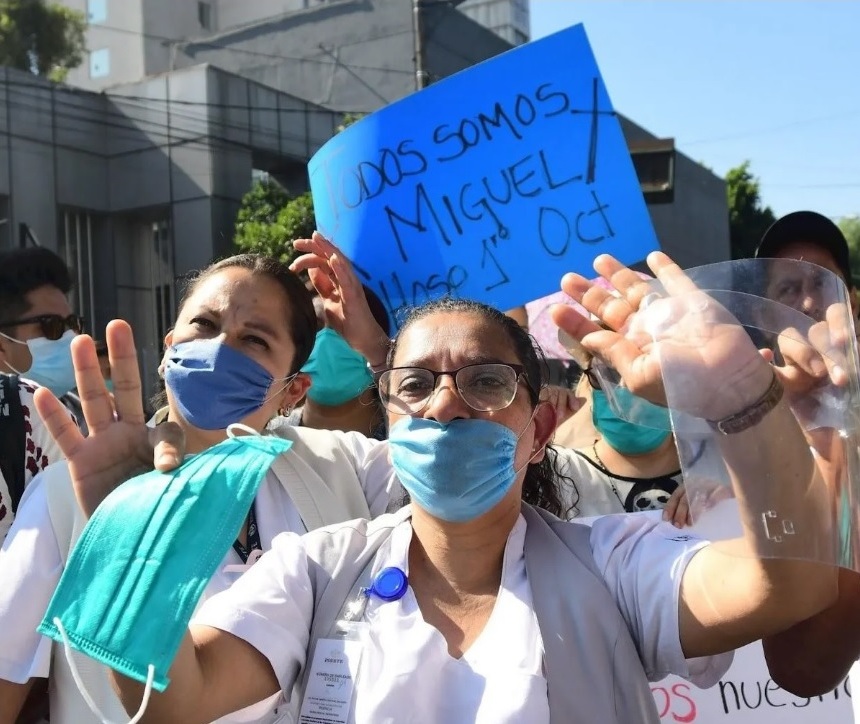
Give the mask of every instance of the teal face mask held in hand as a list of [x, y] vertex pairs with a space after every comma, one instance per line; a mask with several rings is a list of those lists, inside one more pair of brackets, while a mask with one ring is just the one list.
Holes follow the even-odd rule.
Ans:
[[123, 483], [101, 503], [87, 524], [71, 555], [38, 632], [81, 652], [129, 677], [163, 692], [170, 680], [166, 678], [196, 605], [215, 570], [235, 540], [260, 485], [275, 458], [289, 449], [291, 441], [256, 434], [232, 437], [189, 459], [171, 473], [150, 472]]

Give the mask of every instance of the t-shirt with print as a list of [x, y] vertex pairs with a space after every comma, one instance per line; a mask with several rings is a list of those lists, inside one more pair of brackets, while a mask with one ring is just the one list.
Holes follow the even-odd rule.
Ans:
[[[35, 476], [49, 465], [63, 459], [62, 452], [44, 425], [34, 405], [33, 395], [38, 386], [31, 381], [19, 377], [18, 389], [23, 415], [25, 435], [24, 476], [25, 488]], [[14, 518], [11, 505], [11, 497], [7, 482], [0, 471], [0, 544], [5, 539]], [[74, 417], [70, 412], [70, 416], [74, 421]]]

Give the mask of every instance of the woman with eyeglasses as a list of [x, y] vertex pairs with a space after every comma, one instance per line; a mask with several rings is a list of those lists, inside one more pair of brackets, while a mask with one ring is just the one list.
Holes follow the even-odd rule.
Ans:
[[[478, 302], [447, 300], [418, 307], [401, 327], [376, 381], [391, 424], [388, 445], [392, 464], [413, 502], [404, 509], [371, 522], [353, 521], [298, 537], [284, 536], [231, 589], [207, 601], [185, 633], [162, 694], [116, 673], [112, 675], [127, 709], [148, 722], [206, 722], [270, 696], [282, 696], [295, 722], [595, 722], [658, 722], [648, 681], [674, 672], [703, 685], [714, 684], [729, 663], [722, 653], [784, 628], [830, 605], [835, 595], [835, 571], [827, 566], [757, 556], [760, 533], [752, 523], [746, 531], [749, 556], [732, 555], [647, 516], [607, 516], [590, 527], [560, 520], [536, 507], [556, 494], [543, 470], [554, 425], [553, 408], [538, 397], [542, 382], [537, 354], [524, 330], [499, 312]], [[790, 515], [815, 522], [828, 496], [809, 493], [820, 481], [800, 428], [774, 382], [773, 372], [738, 325], [723, 322], [701, 328], [703, 342], [685, 357], [692, 385], [684, 411], [717, 422], [736, 421], [721, 445], [727, 466], [779, 485]], [[656, 348], [643, 349], [615, 332], [603, 330], [571, 309], [560, 309], [554, 319], [592, 351], [615, 365], [629, 389], [656, 402], [665, 402]], [[636, 310], [643, 293], [635, 275], [605, 255], [594, 265], [623, 295], [615, 301], [577, 275], [564, 278], [565, 291], [619, 330]], [[71, 450], [80, 502], [89, 509], [104, 492], [97, 483], [111, 476], [97, 435]], [[655, 253], [648, 262], [667, 288], [685, 291], [684, 275], [665, 255]], [[331, 272], [344, 261], [318, 255], [313, 264]], [[687, 332], [702, 321], [679, 310], [679, 325]], [[49, 421], [54, 402], [44, 393], [36, 400]], [[114, 347], [127, 350], [131, 343], [117, 329]], [[80, 369], [81, 382], [87, 387], [96, 374]]]

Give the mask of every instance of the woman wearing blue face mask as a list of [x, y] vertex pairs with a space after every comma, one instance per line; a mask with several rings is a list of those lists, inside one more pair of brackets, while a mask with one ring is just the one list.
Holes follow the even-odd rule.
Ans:
[[[486, 305], [453, 300], [417, 308], [400, 330], [377, 383], [390, 417], [390, 458], [413, 504], [395, 514], [278, 540], [260, 562], [226, 592], [207, 601], [179, 644], [164, 692], [147, 691], [142, 722], [208, 722], [229, 711], [280, 693], [297, 721], [521, 721], [556, 724], [570, 721], [571, 711], [584, 722], [658, 722], [648, 682], [674, 672], [706, 685], [717, 681], [729, 662], [718, 654], [784, 628], [831, 604], [835, 594], [835, 570], [805, 562], [728, 555], [718, 546], [683, 535], [648, 516], [607, 516], [589, 527], [560, 520], [527, 504], [554, 499], [556, 477], [543, 475], [555, 419], [550, 405], [540, 402], [541, 369], [530, 339], [514, 322]], [[801, 431], [770, 369], [738, 325], [720, 324], [689, 358], [690, 391], [684, 411], [733, 428], [720, 445], [728, 466], [740, 465], [764, 485], [778, 486], [782, 499], [803, 502], [792, 513], [818, 520], [828, 496], [811, 494], [810, 485], [822, 485]], [[555, 318], [599, 355], [614, 361], [629, 389], [665, 401], [655, 347], [647, 350], [564, 309]], [[618, 262], [604, 255], [594, 265], [625, 297], [612, 303], [580, 277], [565, 278], [565, 291], [594, 311], [605, 308], [619, 327], [636, 311], [641, 291]], [[87, 478], [105, 470], [105, 459], [84, 460], [86, 451], [107, 453], [94, 439], [81, 444], [75, 455], [79, 496], [86, 499]], [[128, 712], [139, 710], [145, 692], [142, 682], [114, 675]], [[677, 281], [680, 270], [663, 254], [648, 258], [653, 270], [666, 281]], [[678, 309], [680, 328], [702, 323]], [[52, 410], [42, 394], [40, 412]], [[757, 526], [744, 531], [757, 541]]]
[[[310, 295], [299, 278], [279, 261], [255, 255], [239, 255], [209, 266], [191, 282], [180, 305], [176, 325], [167, 336], [162, 366], [167, 402], [159, 429], [148, 430], [143, 423], [134, 349], [112, 347], [107, 361], [114, 386], [111, 403], [96, 350], [89, 344], [86, 361], [99, 376], [87, 391], [94, 404], [105, 405], [94, 430], [110, 429], [102, 435], [104, 453], [118, 455], [115, 468], [130, 472], [153, 461], [147, 438], [156, 435], [183, 441], [185, 454], [200, 455], [226, 439], [226, 427], [239, 422], [261, 434], [305, 395], [310, 380], [300, 371], [311, 351], [317, 326]], [[36, 634], [34, 623], [52, 596], [71, 549], [85, 522], [73, 496], [67, 465], [53, 466], [34, 481], [0, 555], [0, 662], [0, 723], [14, 721], [24, 696], [36, 678], [53, 677], [51, 721], [82, 723], [98, 722], [74, 682], [69, 664], [47, 639]], [[267, 472], [238, 531], [228, 531], [234, 542], [205, 589], [204, 598], [223, 590], [239, 577], [282, 532], [302, 533], [321, 525], [384, 513], [394, 479], [384, 450], [363, 436], [280, 425], [273, 432], [293, 443], [289, 455], [282, 456]], [[101, 667], [82, 667], [85, 687], [105, 716], [117, 721], [125, 715]], [[264, 721], [271, 707], [265, 705], [236, 717], [246, 723]], [[147, 511], [142, 507], [121, 524], [121, 534], [127, 534]], [[108, 343], [118, 329], [128, 331], [124, 322], [108, 326]], [[173, 456], [162, 444], [156, 456]], [[121, 419], [113, 419], [114, 403]]]

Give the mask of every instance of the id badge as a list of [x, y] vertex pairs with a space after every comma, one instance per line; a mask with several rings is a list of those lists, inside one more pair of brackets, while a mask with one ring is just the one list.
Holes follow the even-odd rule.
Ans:
[[348, 724], [360, 662], [364, 647], [363, 632], [367, 624], [362, 622], [341, 622], [337, 626], [337, 638], [318, 639], [316, 645], [299, 718], [299, 724]]

